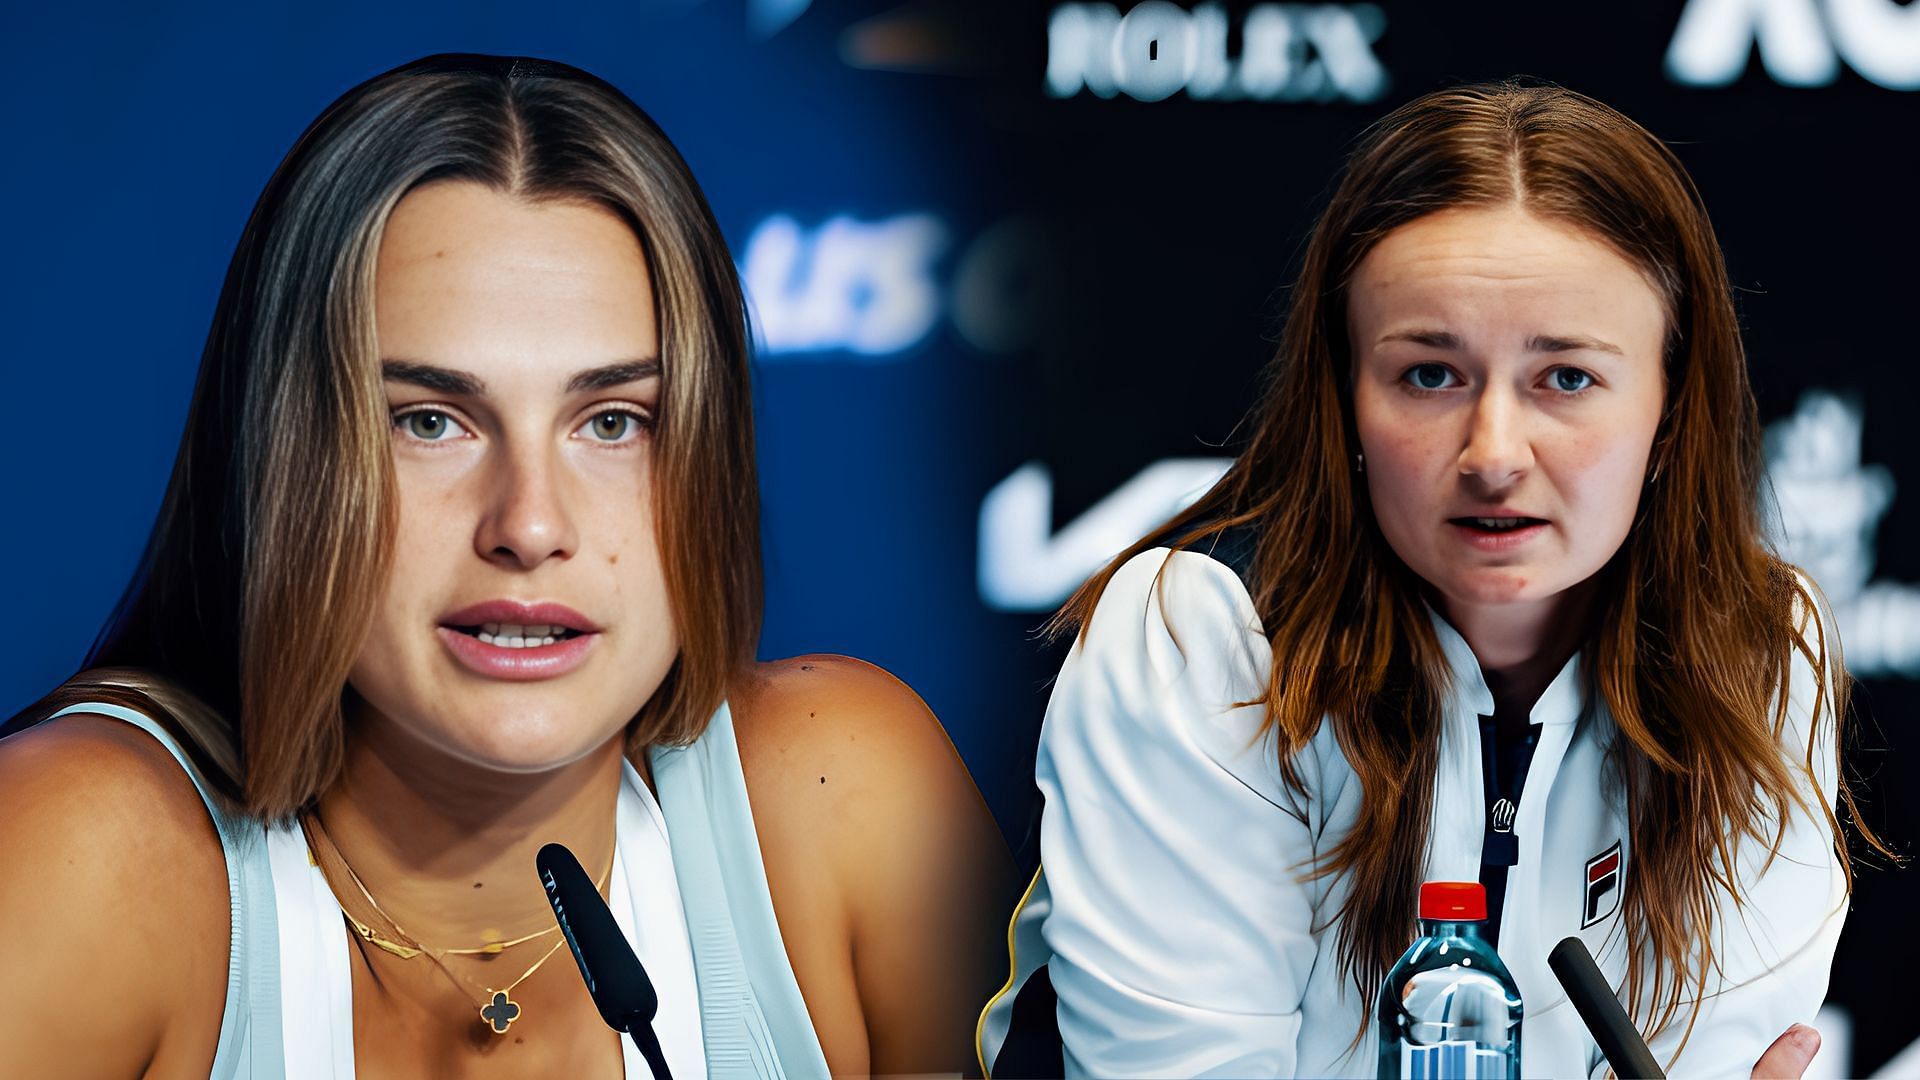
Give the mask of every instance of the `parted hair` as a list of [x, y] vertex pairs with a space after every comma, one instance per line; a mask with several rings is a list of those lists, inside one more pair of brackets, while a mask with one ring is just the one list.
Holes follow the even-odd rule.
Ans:
[[[1583, 641], [1588, 700], [1603, 700], [1620, 730], [1609, 757], [1623, 790], [1633, 853], [1621, 910], [1629, 951], [1627, 997], [1649, 1029], [1673, 1024], [1716, 966], [1710, 929], [1723, 916], [1722, 889], [1739, 899], [1737, 844], [1777, 844], [1793, 806], [1819, 815], [1852, 882], [1840, 820], [1812, 779], [1816, 746], [1837, 744], [1849, 701], [1849, 677], [1809, 590], [1766, 542], [1762, 516], [1762, 433], [1723, 257], [1700, 195], [1673, 153], [1647, 130], [1599, 101], [1557, 86], [1503, 82], [1432, 92], [1393, 111], [1362, 136], [1309, 239], [1263, 397], [1249, 416], [1247, 443], [1222, 481], [1198, 502], [1090, 578], [1053, 621], [1055, 633], [1084, 628], [1107, 583], [1122, 564], [1153, 545], [1202, 547], [1224, 530], [1252, 525], [1257, 538], [1249, 583], [1274, 659], [1263, 701], [1287, 782], [1306, 792], [1292, 759], [1327, 721], [1366, 793], [1354, 826], [1306, 872], [1351, 877], [1336, 931], [1340, 968], [1367, 1001], [1412, 937], [1450, 669], [1423, 605], [1425, 586], [1383, 539], [1359, 474], [1346, 317], [1349, 283], [1364, 256], [1393, 229], [1443, 208], [1515, 205], [1608, 243], [1643, 272], [1665, 302], [1667, 401], [1653, 441], [1649, 477], [1628, 537], [1604, 569], [1597, 609]], [[1791, 665], [1797, 652], [1816, 675], [1804, 761], [1782, 751]], [[1850, 813], [1854, 802], [1843, 773], [1839, 799]], [[1881, 841], [1862, 826], [1863, 839], [1885, 855]]]
[[762, 599], [757, 487], [748, 378], [749, 333], [738, 277], [716, 221], [686, 164], [658, 126], [614, 86], [568, 65], [525, 58], [442, 53], [404, 65], [349, 89], [306, 129], [272, 175], [243, 229], [218, 300], [170, 482], [136, 574], [76, 676], [12, 719], [16, 729], [77, 701], [105, 700], [146, 710], [186, 737], [190, 753], [226, 799], [259, 819], [284, 819], [312, 801], [337, 775], [343, 761], [345, 683], [390, 570], [397, 511], [389, 416], [372, 316], [375, 261], [388, 216], [407, 193], [431, 181], [466, 180], [527, 201], [572, 201], [608, 209], [632, 227], [645, 253], [661, 335], [661, 398], [652, 456], [654, 516], [680, 652], [663, 683], [628, 724], [628, 749], [694, 740], [757, 643]]

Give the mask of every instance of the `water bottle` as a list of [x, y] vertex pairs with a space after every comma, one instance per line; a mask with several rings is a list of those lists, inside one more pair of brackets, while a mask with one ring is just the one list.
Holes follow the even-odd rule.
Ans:
[[1474, 882], [1426, 882], [1420, 887], [1420, 936], [1392, 968], [1380, 990], [1376, 1011], [1379, 1040], [1378, 1077], [1417, 1080], [1516, 1080], [1520, 1077], [1522, 1002], [1515, 981], [1481, 931], [1487, 914], [1484, 887]]

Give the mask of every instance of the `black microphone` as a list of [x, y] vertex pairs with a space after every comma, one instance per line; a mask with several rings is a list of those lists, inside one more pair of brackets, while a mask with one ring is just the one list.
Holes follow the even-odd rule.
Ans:
[[1665, 1075], [1614, 995], [1581, 939], [1571, 935], [1560, 942], [1549, 954], [1548, 962], [1615, 1074], [1623, 1080], [1664, 1080]]
[[616, 1031], [628, 1032], [657, 1080], [672, 1080], [652, 1023], [658, 1007], [658, 996], [642, 965], [619, 928], [614, 916], [574, 854], [562, 844], [550, 843], [538, 850], [536, 863], [547, 898], [588, 989], [604, 1021]]

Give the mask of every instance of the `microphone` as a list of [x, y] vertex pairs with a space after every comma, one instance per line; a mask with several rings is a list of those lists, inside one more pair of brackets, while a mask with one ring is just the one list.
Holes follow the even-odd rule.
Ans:
[[1582, 940], [1571, 935], [1561, 941], [1549, 954], [1548, 963], [1617, 1077], [1638, 1080], [1665, 1080], [1663, 1072], [1598, 969]]
[[614, 1030], [628, 1033], [647, 1062], [655, 1080], [672, 1080], [652, 1023], [658, 1007], [658, 996], [642, 965], [617, 925], [614, 915], [573, 853], [563, 845], [550, 842], [537, 852], [536, 863], [547, 898], [588, 989], [604, 1021]]

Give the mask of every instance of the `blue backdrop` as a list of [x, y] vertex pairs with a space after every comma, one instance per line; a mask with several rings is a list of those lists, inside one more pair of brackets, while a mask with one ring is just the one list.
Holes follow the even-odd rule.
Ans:
[[[833, 62], [844, 21], [816, 17], [782, 25], [808, 5], [642, 2], [599, 6], [444, 3], [273, 6], [224, 2], [163, 11], [131, 4], [80, 15], [50, 4], [9, 12], [13, 53], [3, 122], [11, 166], [0, 173], [14, 255], [4, 265], [11, 329], [1, 410], [15, 459], [4, 480], [9, 527], [0, 532], [12, 603], [36, 628], [0, 662], [0, 710], [19, 708], [72, 671], [128, 578], [159, 503], [224, 267], [255, 197], [301, 129], [347, 86], [414, 57], [436, 51], [519, 53], [559, 58], [609, 78], [655, 116], [689, 160], [737, 253], [762, 229], [757, 322], [770, 339], [756, 369], [770, 590], [763, 657], [829, 650], [867, 658], [902, 675], [946, 718], [969, 761], [985, 758], [1000, 729], [985, 696], [987, 662], [961, 624], [987, 618], [972, 594], [975, 477], [967, 474], [977, 424], [966, 405], [983, 365], [955, 357], [942, 278], [960, 236], [986, 212], [958, 145], [925, 135], [936, 114], [919, 79]], [[822, 251], [903, 250], [891, 280], [832, 279]], [[1004, 770], [981, 780], [1003, 817], [1010, 802]]]

